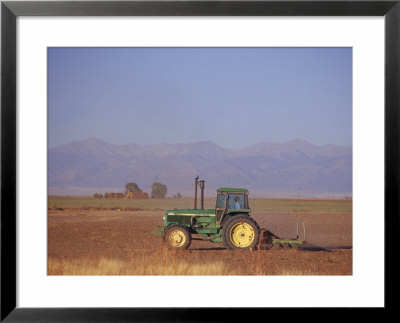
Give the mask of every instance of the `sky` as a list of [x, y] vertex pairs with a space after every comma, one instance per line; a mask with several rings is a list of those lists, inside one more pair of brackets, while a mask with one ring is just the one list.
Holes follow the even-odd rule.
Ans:
[[352, 48], [48, 48], [48, 138], [50, 147], [95, 137], [114, 144], [135, 143], [141, 145], [165, 143], [184, 143], [202, 141], [211, 141], [225, 148], [240, 149], [259, 142], [284, 142], [296, 139], [302, 139], [316, 145], [334, 144], [344, 146], [352, 146]]

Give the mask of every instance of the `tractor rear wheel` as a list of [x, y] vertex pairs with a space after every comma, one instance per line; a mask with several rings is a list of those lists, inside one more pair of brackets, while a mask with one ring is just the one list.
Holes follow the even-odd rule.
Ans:
[[259, 240], [260, 229], [256, 221], [249, 216], [243, 214], [234, 216], [229, 220], [227, 222], [224, 226], [222, 234], [223, 243], [227, 248], [232, 249], [255, 249], [256, 246]]
[[191, 242], [191, 235], [187, 228], [183, 226], [179, 225], [171, 225], [167, 230], [165, 234], [165, 241], [169, 247], [171, 247], [179, 249], [186, 249], [190, 246]]

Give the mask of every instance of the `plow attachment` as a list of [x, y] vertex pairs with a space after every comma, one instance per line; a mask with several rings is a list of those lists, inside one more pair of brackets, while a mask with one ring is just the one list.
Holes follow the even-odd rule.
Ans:
[[287, 247], [291, 248], [293, 247], [297, 247], [298, 245], [302, 245], [307, 243], [306, 238], [306, 231], [304, 222], [303, 224], [303, 234], [304, 240], [299, 239], [299, 224], [297, 221], [297, 234], [296, 238], [288, 239], [279, 237], [267, 229], [263, 228], [261, 230], [259, 239], [258, 248], [262, 250], [268, 249], [274, 246]]

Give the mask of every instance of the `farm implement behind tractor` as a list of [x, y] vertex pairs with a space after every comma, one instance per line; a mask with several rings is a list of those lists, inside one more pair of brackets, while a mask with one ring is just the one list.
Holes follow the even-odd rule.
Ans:
[[[190, 246], [193, 234], [197, 234], [203, 237], [204, 240], [223, 244], [227, 249], [267, 249], [274, 245], [295, 247], [306, 243], [305, 238], [305, 226], [303, 222], [304, 236], [304, 240], [299, 240], [299, 225], [297, 222], [297, 237], [292, 239], [287, 239], [281, 238], [266, 229], [261, 229], [258, 224], [251, 216], [251, 211], [248, 201], [248, 190], [244, 188], [231, 188], [225, 187], [217, 190], [216, 206], [215, 209], [204, 209], [204, 194], [205, 180], [200, 180], [198, 175], [195, 180], [194, 209], [170, 209], [166, 210], [163, 217], [164, 225], [155, 227], [154, 235], [163, 237], [166, 243], [171, 247], [179, 249], [186, 249]], [[201, 205], [200, 209], [197, 208], [197, 192], [199, 186], [202, 194], [200, 199]]]
[[297, 220], [297, 233], [296, 238], [289, 239], [281, 238], [271, 232], [265, 228], [261, 229], [260, 238], [259, 243], [257, 247], [259, 249], [266, 249], [273, 246], [288, 247], [296, 247], [300, 245], [306, 244], [306, 231], [304, 222], [303, 224], [303, 234], [304, 240], [300, 240], [299, 237], [299, 223]]

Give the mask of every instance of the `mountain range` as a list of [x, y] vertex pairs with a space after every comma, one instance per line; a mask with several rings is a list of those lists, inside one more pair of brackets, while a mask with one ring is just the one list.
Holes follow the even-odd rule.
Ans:
[[124, 145], [111, 144], [97, 138], [88, 139], [48, 149], [48, 176], [49, 194], [78, 195], [91, 195], [96, 192], [123, 192], [126, 183], [135, 182], [145, 191], [150, 192], [152, 183], [156, 181], [167, 185], [168, 189], [167, 197], [179, 192], [185, 196], [192, 196], [194, 189], [194, 177], [198, 175], [206, 181], [206, 196], [214, 196], [217, 188], [226, 186], [235, 187], [245, 187], [249, 189], [251, 196], [282, 197], [343, 197], [352, 195], [352, 147], [329, 145], [317, 146], [303, 140], [295, 140], [283, 143], [262, 142], [242, 149], [226, 149], [210, 141], [189, 143], [173, 144], [138, 145], [133, 143]]

